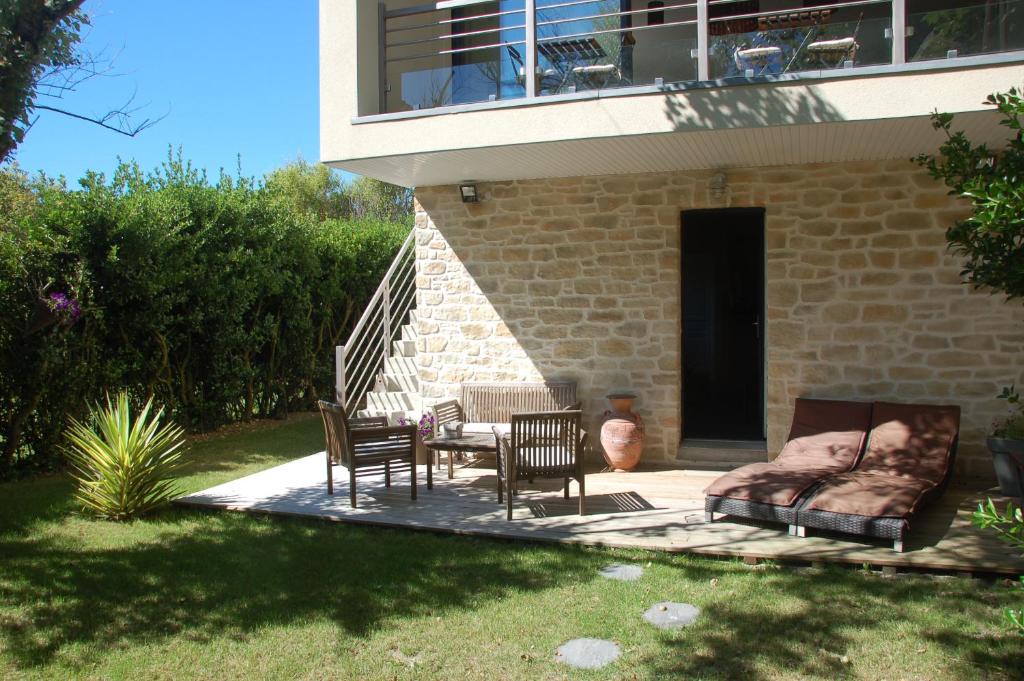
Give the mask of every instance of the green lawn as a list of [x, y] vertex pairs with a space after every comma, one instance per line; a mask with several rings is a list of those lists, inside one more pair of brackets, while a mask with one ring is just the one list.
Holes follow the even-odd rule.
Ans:
[[[851, 569], [750, 568], [741, 564], [679, 555], [521, 544], [320, 522], [170, 508], [137, 522], [119, 524], [86, 519], [75, 511], [67, 478], [53, 477], [0, 485], [0, 678], [209, 678], [459, 679], [470, 678], [786, 679], [791, 678], [939, 679], [1020, 679], [1024, 665], [1024, 638], [1003, 632], [999, 609], [1020, 600], [1010, 588], [966, 579], [914, 577], [890, 579]], [[194, 443], [183, 488], [194, 491], [320, 449], [323, 436], [317, 419], [305, 417], [214, 436]], [[583, 636], [614, 639], [624, 650], [618, 662], [598, 672], [572, 671], [552, 660], [558, 644]], [[693, 603], [704, 611], [696, 625], [678, 632], [656, 631], [639, 618], [646, 607], [662, 599]], [[608, 582], [596, 574], [608, 562], [639, 562], [647, 568], [640, 582]]]

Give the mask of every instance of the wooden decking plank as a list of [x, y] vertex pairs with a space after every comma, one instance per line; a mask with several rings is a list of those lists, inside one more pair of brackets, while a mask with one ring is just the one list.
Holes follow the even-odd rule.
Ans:
[[358, 509], [348, 505], [347, 475], [337, 475], [335, 497], [327, 496], [322, 453], [182, 498], [179, 503], [232, 510], [321, 518], [335, 521], [501, 538], [694, 553], [708, 555], [842, 563], [957, 571], [981, 571], [1014, 574], [1024, 573], [1024, 559], [994, 537], [971, 526], [969, 515], [983, 495], [955, 489], [917, 519], [910, 533], [907, 553], [894, 553], [886, 541], [813, 532], [806, 538], [789, 537], [784, 526], [717, 519], [711, 526], [703, 523], [703, 490], [718, 474], [675, 470], [641, 471], [629, 474], [595, 473], [587, 475], [588, 516], [577, 516], [578, 485], [572, 484], [568, 501], [562, 498], [560, 481], [547, 480], [524, 486], [513, 502], [514, 520], [505, 521], [504, 506], [497, 503], [494, 470], [475, 466], [456, 468], [454, 480], [447, 480], [446, 470], [434, 475], [434, 490], [426, 490], [424, 468], [418, 470], [419, 500], [409, 499], [408, 473], [394, 475], [392, 488], [383, 487], [383, 476], [364, 478], [357, 483]]

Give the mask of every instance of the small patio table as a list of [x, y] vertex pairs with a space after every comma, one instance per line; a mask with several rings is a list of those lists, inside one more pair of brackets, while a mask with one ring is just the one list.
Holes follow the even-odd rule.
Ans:
[[[452, 453], [492, 453], [496, 454], [497, 450], [494, 434], [476, 433], [464, 433], [462, 437], [450, 438], [439, 436], [424, 440], [423, 444], [428, 450], [449, 452], [448, 461], [448, 479], [454, 478]], [[428, 467], [432, 466], [428, 462]]]

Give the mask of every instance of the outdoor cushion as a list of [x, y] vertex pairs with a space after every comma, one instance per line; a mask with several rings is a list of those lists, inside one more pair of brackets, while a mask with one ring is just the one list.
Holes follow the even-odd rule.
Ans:
[[718, 478], [705, 492], [709, 495], [786, 506], [792, 505], [803, 492], [826, 476], [847, 471], [853, 467], [862, 448], [871, 419], [872, 407], [871, 403], [797, 398], [793, 422], [787, 443], [777, 458], [769, 463], [756, 463], [739, 468]]
[[954, 406], [906, 405], [880, 402], [875, 404], [871, 432], [866, 452], [856, 470], [829, 478], [805, 509], [874, 517], [904, 517], [912, 513], [927, 500], [930, 492], [942, 484], [949, 472], [950, 460], [958, 435], [960, 409]]

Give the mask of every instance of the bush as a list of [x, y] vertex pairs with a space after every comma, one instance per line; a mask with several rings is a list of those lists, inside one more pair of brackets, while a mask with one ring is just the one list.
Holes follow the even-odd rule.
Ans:
[[161, 426], [162, 408], [151, 416], [152, 399], [148, 401], [133, 421], [128, 396], [122, 391], [113, 403], [108, 398], [105, 408], [97, 404], [90, 416], [92, 427], [72, 419], [68, 432], [67, 456], [73, 468], [72, 475], [78, 483], [76, 498], [86, 510], [111, 520], [127, 520], [169, 501], [178, 494], [173, 478], [181, 463], [181, 450], [184, 440], [182, 428], [169, 424]]
[[[122, 164], [109, 180], [99, 173], [85, 176], [78, 191], [44, 177], [31, 180], [16, 171], [0, 171], [0, 319], [0, 478], [18, 471], [52, 467], [60, 461], [58, 446], [67, 416], [85, 418], [88, 400], [99, 394], [125, 391], [135, 408], [151, 399], [165, 406], [168, 416], [190, 431], [204, 431], [235, 421], [282, 416], [295, 409], [311, 408], [318, 397], [332, 394], [334, 347], [344, 339], [409, 231], [403, 224], [320, 218], [290, 206], [254, 181], [223, 176], [213, 183], [178, 157], [148, 175], [132, 164]], [[66, 310], [53, 301], [71, 301], [81, 312], [72, 318]]]

